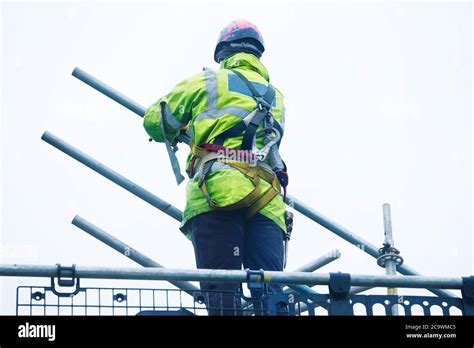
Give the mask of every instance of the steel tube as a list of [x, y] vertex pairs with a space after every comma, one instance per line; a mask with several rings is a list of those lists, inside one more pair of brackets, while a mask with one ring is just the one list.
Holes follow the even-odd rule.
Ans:
[[[392, 227], [391, 216], [391, 209], [389, 204], [385, 203], [383, 206], [384, 235], [385, 237], [384, 243], [392, 247], [395, 247], [394, 242]], [[397, 271], [397, 265], [395, 260], [387, 260], [385, 264], [386, 275], [396, 275]], [[387, 288], [387, 295], [398, 295], [397, 288]], [[393, 305], [392, 310], [392, 315], [397, 316], [399, 315], [398, 307]]]
[[182, 212], [177, 208], [142, 187], [131, 181], [115, 171], [76, 148], [51, 133], [47, 131], [42, 135], [41, 139], [61, 151], [113, 182], [133, 194], [180, 222], [182, 219]]
[[[76, 266], [76, 276], [80, 278], [111, 279], [186, 281], [231, 282], [245, 283], [247, 278], [247, 272], [242, 270], [176, 269], [154, 268], [121, 268]], [[426, 288], [461, 289], [463, 282], [462, 277], [437, 277], [415, 276], [403, 277], [382, 275], [378, 276], [370, 275], [357, 275], [351, 275], [351, 285], [358, 286], [383, 287]], [[264, 279], [265, 283], [320, 285], [329, 285], [330, 274], [321, 274], [302, 272], [286, 272], [264, 271]], [[12, 264], [2, 264], [0, 268], [0, 276], [27, 277], [57, 277], [57, 266]]]
[[113, 88], [89, 74], [80, 68], [77, 67], [73, 70], [72, 75], [96, 90], [110, 98], [133, 112], [142, 117], [144, 116], [146, 109], [142, 106]]
[[[145, 267], [165, 268], [162, 265], [111, 235], [102, 229], [83, 218], [77, 215], [72, 219], [72, 224], [115, 250], [121, 254], [141, 265]], [[171, 281], [170, 283], [182, 290], [192, 295], [200, 289], [188, 282], [180, 281]]]
[[[315, 260], [310, 262], [309, 263], [294, 270], [294, 272], [312, 272], [324, 266], [329, 263], [338, 259], [341, 255], [338, 249], [335, 249]], [[310, 295], [315, 294], [319, 294], [317, 291], [306, 285], [291, 285], [283, 290], [285, 291], [283, 292], [288, 293], [292, 290], [302, 294]], [[349, 294], [355, 294], [371, 289], [371, 287], [352, 287]], [[301, 313], [307, 311], [307, 305], [302, 303], [300, 309]]]
[[312, 272], [340, 258], [341, 254], [339, 250], [338, 249], [334, 249], [318, 258], [302, 266], [295, 269], [294, 272]]
[[[292, 290], [297, 292], [300, 294], [312, 296], [310, 295], [318, 295], [319, 293], [315, 290], [310, 287], [311, 286], [305, 285], [299, 285], [293, 284], [288, 287], [288, 289], [292, 289]], [[302, 312], [303, 312], [307, 310], [307, 308], [306, 304], [302, 304], [300, 310]], [[286, 293], [290, 293], [290, 291], [283, 291]]]
[[[77, 67], [73, 70], [72, 75], [91, 87], [125, 107], [141, 117], [144, 117], [146, 110], [146, 108], [134, 101], [108, 85], [81, 69]], [[185, 134], [181, 134], [177, 136], [178, 140], [189, 145], [190, 143], [190, 138]]]
[[[312, 272], [338, 259], [341, 255], [338, 249], [335, 249], [300, 267], [296, 268], [293, 272]], [[306, 294], [313, 294], [318, 292], [305, 285], [295, 286], [297, 285], [292, 285], [287, 288], [282, 289], [286, 292], [288, 292], [292, 289], [298, 292]]]

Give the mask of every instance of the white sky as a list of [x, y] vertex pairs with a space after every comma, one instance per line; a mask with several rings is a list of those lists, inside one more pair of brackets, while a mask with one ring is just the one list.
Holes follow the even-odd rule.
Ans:
[[[203, 66], [218, 68], [212, 58], [217, 33], [231, 19], [246, 18], [259, 25], [268, 46], [262, 60], [269, 70], [272, 82], [285, 94], [287, 107], [287, 128], [281, 151], [290, 169], [289, 193], [380, 247], [383, 241], [382, 203], [391, 202], [395, 242], [407, 264], [421, 273], [434, 276], [465, 276], [473, 274], [472, 187], [472, 52], [471, 4], [465, 3], [258, 4], [252, 3], [206, 4], [2, 3], [2, 62], [1, 66], [2, 108], [2, 172], [1, 263], [67, 264], [132, 267], [137, 265], [70, 224], [77, 213], [166, 266], [174, 268], [195, 268], [192, 245], [178, 230], [179, 223], [40, 140], [42, 132], [48, 130], [183, 210], [185, 201], [184, 185], [176, 187], [164, 146], [148, 142], [139, 117], [69, 75], [77, 65], [147, 107], [172, 88], [175, 83], [200, 71]], [[337, 247], [343, 257], [321, 270], [368, 274], [384, 274], [374, 259], [297, 213], [287, 269], [291, 270]], [[0, 290], [0, 314], [14, 314], [16, 285], [49, 284], [47, 279], [2, 278]], [[82, 285], [109, 285], [118, 283], [89, 280]], [[152, 282], [125, 282], [129, 285], [161, 286]], [[179, 152], [183, 168], [186, 151], [183, 145]]]

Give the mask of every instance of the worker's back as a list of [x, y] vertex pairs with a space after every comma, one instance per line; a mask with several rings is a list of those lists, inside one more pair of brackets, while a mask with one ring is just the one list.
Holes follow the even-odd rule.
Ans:
[[[256, 108], [256, 102], [247, 86], [232, 70], [236, 70], [245, 76], [262, 95], [268, 87], [269, 75], [267, 70], [257, 57], [251, 54], [242, 52], [233, 55], [223, 60], [220, 69], [215, 71], [206, 68], [198, 74], [179, 83], [170, 93], [159, 100], [147, 110], [145, 118], [145, 128], [154, 139], [160, 141], [159, 137], [162, 133], [157, 121], [160, 117], [164, 119], [163, 126], [167, 135], [187, 124], [187, 132], [195, 144], [213, 143], [218, 135], [237, 124]], [[207, 189], [211, 197], [222, 205], [228, 205], [238, 201], [247, 196], [254, 188], [252, 182], [236, 169], [224, 168], [212, 172], [206, 179]], [[193, 160], [193, 154], [189, 153], [186, 170], [191, 179], [188, 183], [187, 192], [187, 203], [184, 213], [182, 226], [181, 230], [190, 238], [189, 230], [186, 226], [187, 221], [197, 215], [212, 210], [199, 187], [196, 164]], [[283, 198], [279, 194], [259, 212], [274, 221], [285, 231], [284, 208]], [[271, 110], [274, 119], [283, 129], [284, 125], [284, 108], [282, 94], [276, 89], [275, 97]], [[231, 148], [239, 148], [242, 142], [242, 136], [228, 137], [222, 145]], [[259, 134], [257, 138], [257, 148], [262, 148], [264, 144], [264, 134]], [[263, 192], [270, 187], [269, 183], [262, 181]], [[162, 111], [162, 104], [166, 105]]]

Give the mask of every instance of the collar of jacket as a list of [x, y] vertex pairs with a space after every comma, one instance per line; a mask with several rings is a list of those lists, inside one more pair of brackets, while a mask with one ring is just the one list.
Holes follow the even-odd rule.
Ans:
[[237, 53], [224, 59], [221, 64], [221, 69], [229, 69], [238, 68], [246, 70], [251, 70], [256, 72], [263, 77], [267, 81], [269, 81], [269, 76], [268, 71], [258, 58], [251, 54], [247, 53]]

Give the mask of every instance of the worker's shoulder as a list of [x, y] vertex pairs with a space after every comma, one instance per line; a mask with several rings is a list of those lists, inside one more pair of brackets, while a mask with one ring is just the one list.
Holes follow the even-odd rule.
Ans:
[[[179, 83], [182, 84], [204, 84], [207, 82], [205, 81], [211, 82], [214, 80], [219, 79], [221, 76], [229, 74], [231, 71], [227, 69], [224, 69], [220, 68], [216, 70], [207, 67], [203, 67], [200, 72], [186, 78]], [[204, 87], [206, 86], [202, 86], [200, 87]]]
[[189, 76], [184, 79], [183, 79], [181, 83], [186, 83], [204, 81], [205, 79], [205, 72], [203, 68], [201, 71], [193, 75]]

